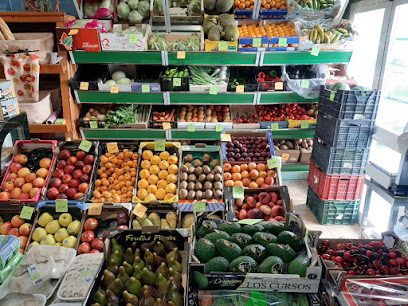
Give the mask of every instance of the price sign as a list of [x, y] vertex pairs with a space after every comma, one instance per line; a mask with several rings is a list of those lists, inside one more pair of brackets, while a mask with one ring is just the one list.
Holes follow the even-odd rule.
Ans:
[[277, 130], [279, 130], [279, 124], [276, 122], [272, 122], [271, 125], [271, 129], [272, 131]]
[[240, 85], [236, 86], [236, 92], [239, 93], [244, 93], [245, 90], [245, 86], [243, 85]]
[[86, 283], [89, 284], [92, 282], [93, 278], [90, 272], [89, 272], [88, 268], [82, 267], [84, 268], [82, 268], [78, 270], [80, 278]]
[[139, 40], [139, 35], [137, 34], [130, 34], [129, 37], [129, 42], [132, 43], [137, 44]]
[[287, 45], [287, 38], [279, 38], [278, 45], [280, 47], [286, 47]]
[[88, 215], [101, 215], [102, 211], [102, 204], [94, 204], [90, 205], [90, 206], [88, 210]]
[[309, 80], [302, 80], [301, 84], [301, 88], [305, 88], [305, 89], [309, 88], [310, 82]]
[[275, 158], [273, 158], [268, 160], [267, 161], [267, 162], [269, 169], [279, 168], [280, 164], [280, 163], [279, 159]]
[[165, 122], [161, 125], [163, 126], [163, 130], [166, 130], [171, 129], [171, 124], [169, 122]]
[[301, 127], [302, 129], [306, 129], [309, 128], [309, 122], [307, 121], [303, 121], [302, 119], [301, 123]]
[[132, 212], [132, 213], [138, 217], [143, 217], [143, 216], [146, 212], [147, 211], [147, 207], [139, 203], [137, 203], [135, 207]]
[[177, 54], [177, 59], [185, 59], [186, 54], [185, 51], [178, 51]]
[[165, 151], [165, 144], [166, 144], [165, 140], [157, 140], [156, 139], [155, 144], [154, 150], [157, 151]]
[[34, 211], [34, 207], [24, 206], [21, 211], [20, 213], [20, 217], [21, 219], [30, 220]]
[[245, 191], [244, 187], [240, 186], [233, 186], [233, 198], [236, 199], [244, 199], [244, 189]]
[[307, 243], [309, 235], [309, 229], [306, 229], [305, 235], [304, 238], [305, 243]]
[[89, 88], [89, 82], [80, 82], [80, 90], [88, 90]]
[[261, 40], [263, 39], [259, 38], [253, 38], [253, 44], [252, 42], [253, 47], [261, 47], [261, 43], [262, 45]]
[[227, 43], [226, 41], [219, 41], [218, 46], [219, 51], [227, 51], [228, 48]]
[[110, 93], [116, 94], [119, 93], [119, 87], [117, 86], [111, 86], [110, 91]]
[[283, 90], [283, 82], [276, 82], [275, 85], [275, 90]]
[[70, 35], [75, 35], [80, 31], [77, 29], [71, 29], [69, 33], [67, 34]]
[[217, 95], [218, 91], [218, 88], [214, 86], [212, 87], [210, 87], [210, 89], [209, 93], [213, 95]]
[[173, 78], [173, 86], [176, 87], [180, 87], [181, 85], [181, 78]]
[[220, 132], [223, 131], [224, 127], [224, 125], [222, 124], [217, 124], [216, 127], [216, 132]]
[[96, 121], [90, 121], [89, 124], [90, 124], [90, 128], [93, 129], [97, 129], [98, 127], [98, 122]]
[[150, 91], [150, 85], [148, 84], [143, 84], [142, 87], [142, 93], [149, 93]]
[[187, 127], [188, 132], [195, 132], [195, 125], [193, 124], [189, 124]]
[[331, 91], [330, 96], [330, 100], [333, 101], [334, 101], [335, 96], [336, 92], [335, 91]]
[[44, 282], [44, 280], [41, 275], [39, 271], [39, 270], [36, 265], [31, 265], [27, 267], [27, 268], [30, 278], [35, 286], [36, 286]]
[[56, 206], [55, 210], [56, 212], [60, 212], [65, 213], [63, 212], [68, 212], [68, 203], [66, 199], [59, 199], [55, 200], [55, 206]]
[[253, 225], [258, 223], [264, 220], [262, 219], [243, 219], [245, 220], [241, 220], [237, 222], [238, 224]]
[[290, 157], [290, 155], [286, 153], [283, 153], [281, 157], [283, 161], [288, 161]]
[[194, 202], [193, 205], [193, 212], [195, 213], [200, 212], [204, 212], [206, 211], [206, 207], [207, 203], [205, 202]]
[[78, 148], [81, 150], [86, 151], [84, 152], [89, 152], [89, 151], [92, 146], [92, 142], [88, 141], [84, 139], [85, 140], [82, 140]]
[[313, 47], [311, 50], [311, 55], [314, 56], [318, 56], [320, 51], [320, 48], [318, 47]]
[[113, 153], [119, 153], [118, 143], [116, 142], [108, 142], [106, 145], [106, 146], [108, 149], [108, 153], [112, 154]]
[[231, 136], [230, 134], [221, 134], [221, 141], [227, 142], [231, 142], [232, 141]]

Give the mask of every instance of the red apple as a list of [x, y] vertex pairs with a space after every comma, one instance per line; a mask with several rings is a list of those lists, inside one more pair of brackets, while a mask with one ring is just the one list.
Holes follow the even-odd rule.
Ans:
[[30, 198], [30, 197], [29, 193], [21, 193], [17, 199], [21, 201], [29, 200]]
[[11, 225], [12, 223], [13, 227], [18, 228], [24, 224], [26, 222], [22, 219], [21, 219], [19, 215], [15, 215], [11, 220]]
[[84, 195], [84, 193], [79, 192], [75, 194], [74, 199], [75, 200], [80, 200]]
[[78, 189], [81, 193], [85, 193], [87, 190], [89, 186], [89, 184], [85, 182], [81, 183], [78, 187]]
[[59, 169], [55, 170], [52, 176], [58, 178], [62, 178], [65, 173], [64, 172], [62, 169]]
[[66, 193], [69, 188], [70, 187], [66, 184], [62, 184], [58, 189], [59, 192], [62, 193]]
[[59, 155], [59, 159], [65, 160], [69, 160], [68, 159], [71, 155], [70, 151], [68, 150], [62, 150]]
[[8, 233], [13, 227], [11, 223], [12, 222], [4, 222], [0, 227], [0, 234], [3, 235], [7, 235]]
[[126, 225], [121, 225], [117, 227], [117, 230], [128, 230], [128, 226]]
[[24, 250], [27, 244], [28, 238], [27, 236], [19, 236], [17, 237], [21, 240], [20, 249], [23, 249]]
[[94, 156], [90, 155], [86, 155], [85, 159], [84, 160], [85, 164], [93, 165], [93, 164], [95, 160]]
[[76, 169], [82, 169], [85, 165], [85, 163], [81, 160], [80, 160], [76, 162], [74, 166], [75, 166]]
[[8, 235], [12, 235], [18, 237], [20, 236], [18, 229], [19, 228], [13, 228], [8, 231]]
[[100, 253], [100, 251], [96, 249], [94, 249], [89, 252], [90, 253]]
[[15, 162], [11, 164], [10, 167], [10, 171], [13, 173], [18, 173], [18, 171], [22, 168], [24, 167], [20, 164]]
[[81, 236], [81, 242], [91, 242], [95, 237], [95, 235], [93, 231], [88, 231], [90, 230], [83, 232], [83, 234]]
[[65, 174], [62, 178], [62, 183], [65, 184], [69, 184], [71, 182], [72, 178], [73, 177], [69, 174]]
[[11, 190], [15, 187], [14, 184], [15, 183], [10, 182], [6, 182], [3, 186], [3, 191], [10, 192], [11, 192]]
[[77, 163], [77, 158], [74, 156], [72, 156], [68, 158], [68, 164], [71, 165], [75, 165], [76, 161]]
[[82, 175], [83, 174], [82, 170], [78, 169], [74, 171], [73, 174], [73, 178], [78, 180]]
[[78, 254], [82, 254], [89, 253], [91, 251], [91, 247], [89, 243], [88, 242], [84, 242], [80, 244], [78, 248]]
[[68, 165], [64, 167], [64, 172], [67, 174], [73, 174], [75, 170], [75, 167], [72, 165]]
[[68, 163], [64, 160], [60, 160], [57, 164], [57, 168], [62, 170], [67, 164]]
[[84, 182], [89, 183], [90, 178], [89, 177], [87, 174], [83, 174], [79, 179], [79, 180], [82, 184]]
[[14, 182], [18, 177], [19, 176], [15, 173], [10, 173], [8, 177], [7, 178], [7, 182], [11, 182], [14, 183]]
[[62, 193], [58, 195], [57, 198], [58, 199], [68, 199], [67, 195]]
[[93, 169], [91, 165], [85, 165], [82, 169], [83, 173], [89, 175], [91, 174], [92, 170]]
[[98, 220], [94, 218], [89, 218], [85, 221], [84, 226], [84, 230], [87, 231], [94, 231], [98, 228], [99, 224]]
[[76, 154], [77, 159], [80, 160], [84, 160], [84, 159], [86, 156], [86, 152], [85, 152], [81, 150], [82, 151], [78, 151]]
[[95, 249], [99, 251], [103, 251], [104, 243], [103, 239], [102, 239], [98, 237], [96, 237], [96, 238], [92, 240], [91, 245], [92, 249]]
[[57, 187], [53, 187], [49, 189], [48, 188], [47, 194], [47, 198], [50, 200], [54, 200], [58, 197], [59, 193], [59, 189], [55, 188]]
[[11, 199], [10, 198], [10, 193], [8, 192], [1, 192], [0, 195], [0, 200], [4, 200], [3, 201]]
[[79, 180], [75, 179], [71, 180], [71, 181], [69, 185], [70, 188], [78, 188], [80, 183]]
[[29, 223], [24, 223], [21, 227], [20, 225], [19, 231], [20, 235], [25, 236], [29, 236], [32, 229], [32, 225]]
[[50, 187], [53, 187], [58, 188], [62, 183], [61, 179], [60, 178], [56, 178], [54, 177], [50, 179]]
[[77, 190], [74, 188], [69, 188], [66, 192], [66, 194], [68, 198], [69, 199], [74, 200], [76, 193], [77, 195]]

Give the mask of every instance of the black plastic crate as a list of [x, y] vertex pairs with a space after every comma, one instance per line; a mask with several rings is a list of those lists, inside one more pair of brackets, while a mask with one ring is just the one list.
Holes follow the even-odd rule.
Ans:
[[98, 85], [99, 81], [104, 81], [108, 73], [108, 66], [104, 65], [98, 65], [91, 64], [87, 65], [79, 65], [79, 66], [73, 78], [69, 79], [69, 83], [72, 91], [76, 90], [80, 90], [80, 82], [88, 82], [89, 84], [88, 90], [98, 90]]
[[319, 112], [321, 111], [333, 117], [340, 119], [358, 119], [375, 120], [381, 95], [381, 91], [375, 91], [341, 90], [334, 92], [328, 89], [324, 86], [321, 86], [319, 100]]
[[178, 77], [167, 77], [163, 76], [163, 73], [160, 73], [160, 80], [163, 91], [189, 91], [189, 76], [179, 78], [180, 80], [180, 86], [175, 86], [174, 83], [174, 79], [178, 78]]
[[373, 129], [375, 122], [374, 120], [339, 120], [324, 113], [319, 108], [319, 112], [317, 120], [316, 136], [332, 147], [347, 147], [366, 148], [370, 146]]
[[[276, 72], [278, 78], [281, 79], [282, 75], [282, 68], [280, 67], [264, 67], [260, 68], [255, 68], [255, 80], [257, 84], [257, 90], [260, 91], [285, 91], [286, 89], [286, 83], [281, 80], [282, 81], [258, 81], [257, 77], [260, 72], [266, 73], [265, 74], [269, 77], [272, 72]], [[280, 88], [276, 89], [276, 84], [278, 83], [282, 83]]]
[[332, 175], [361, 175], [365, 173], [365, 168], [368, 161], [370, 148], [345, 148], [333, 147], [323, 141], [315, 136], [313, 144], [313, 149], [311, 159], [318, 167], [320, 169], [327, 174]]
[[[255, 72], [254, 67], [230, 67], [229, 71], [230, 75], [228, 84], [227, 91], [236, 92], [236, 87], [239, 85], [244, 85], [244, 92], [253, 92], [257, 90], [257, 84], [256, 84], [254, 76], [255, 76]], [[239, 83], [238, 85], [234, 82], [235, 80]]]
[[[171, 128], [177, 128], [177, 119], [179, 114], [179, 110], [177, 106], [169, 106], [155, 105], [152, 109], [150, 114], [149, 123], [150, 128], [163, 129], [163, 123], [166, 122], [170, 123]], [[169, 120], [171, 121], [163, 120], [154, 120], [155, 114], [155, 112], [171, 112], [168, 114], [172, 114], [171, 113], [175, 116], [175, 120]], [[175, 111], [172, 113], [173, 109]]]

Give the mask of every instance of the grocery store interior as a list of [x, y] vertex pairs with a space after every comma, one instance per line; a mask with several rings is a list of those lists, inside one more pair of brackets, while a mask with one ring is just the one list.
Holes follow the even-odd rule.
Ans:
[[408, 305], [408, 86], [408, 19], [408, 0], [0, 0], [0, 306], [28, 305], [157, 306], [291, 305], [364, 306]]

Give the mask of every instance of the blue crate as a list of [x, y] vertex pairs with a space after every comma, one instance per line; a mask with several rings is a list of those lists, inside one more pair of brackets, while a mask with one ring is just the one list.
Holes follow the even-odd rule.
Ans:
[[266, 36], [262, 37], [258, 37], [256, 38], [261, 38], [261, 44], [265, 44], [268, 46], [264, 47], [242, 47], [242, 45], [252, 45], [254, 37], [247, 37], [239, 38], [239, 42], [238, 51], [249, 52], [263, 51], [267, 51], [269, 46], [269, 38]]
[[[270, 41], [269, 51], [297, 51], [299, 46], [300, 38], [299, 36], [295, 36], [291, 37], [272, 37]], [[280, 38], [287, 38], [287, 44], [297, 44], [297, 46], [295, 47], [272, 47], [273, 44], [278, 44]]]
[[271, 123], [278, 123], [279, 129], [283, 129], [288, 128], [288, 122], [286, 121], [280, 121], [266, 122], [262, 122], [261, 120], [260, 124], [260, 128], [263, 129], [270, 129], [271, 127]]
[[261, 9], [259, 17], [263, 19], [283, 20], [285, 20], [287, 16], [288, 12], [288, 10], [273, 10]]

